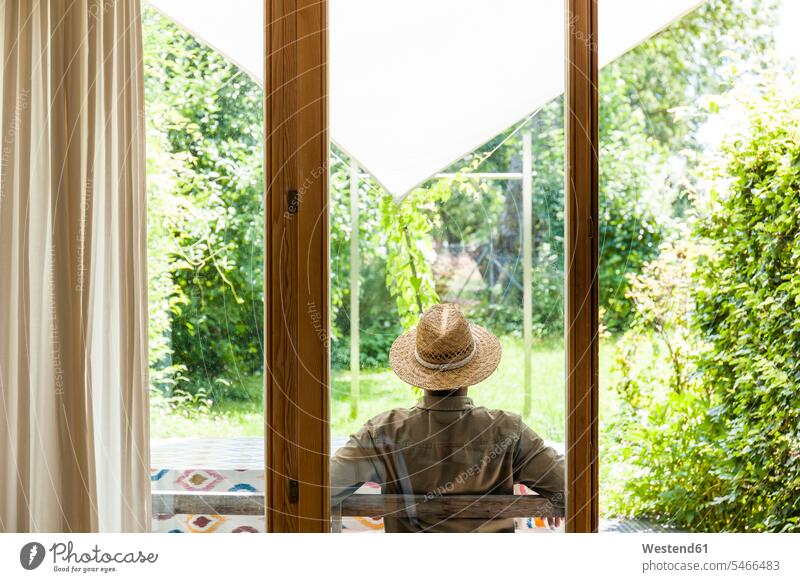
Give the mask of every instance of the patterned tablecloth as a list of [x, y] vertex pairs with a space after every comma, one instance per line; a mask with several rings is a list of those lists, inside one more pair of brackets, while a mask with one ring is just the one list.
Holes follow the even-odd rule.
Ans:
[[[191, 438], [155, 439], [151, 441], [151, 486], [153, 491], [166, 492], [213, 492], [244, 491], [264, 493], [264, 471], [263, 438], [242, 438]], [[265, 531], [265, 516], [230, 516], [211, 514], [170, 514], [154, 514], [152, 528], [153, 532], [184, 533], [256, 533]]]
[[[263, 493], [265, 485], [263, 439], [256, 437], [238, 437], [234, 438], [193, 438], [155, 439], [151, 441], [151, 483], [153, 491], [168, 492], [213, 492], [242, 491]], [[265, 531], [265, 516], [230, 516], [210, 514], [154, 514], [152, 528], [153, 532], [182, 533], [256, 533]], [[348, 533], [383, 532], [383, 520], [369, 517], [345, 517], [342, 521], [342, 531]], [[517, 531], [531, 533], [552, 532], [540, 518], [517, 519]], [[368, 494], [380, 494], [380, 488], [376, 483], [366, 483], [358, 492]], [[332, 440], [332, 454], [345, 443], [346, 438], [335, 436]], [[530, 493], [524, 486], [516, 486], [516, 494]]]

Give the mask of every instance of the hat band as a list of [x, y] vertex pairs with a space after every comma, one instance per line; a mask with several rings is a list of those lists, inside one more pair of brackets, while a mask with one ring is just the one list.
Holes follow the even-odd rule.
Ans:
[[475, 356], [477, 349], [477, 343], [472, 339], [472, 349], [469, 354], [460, 360], [453, 362], [438, 364], [431, 363], [423, 359], [417, 350], [415, 348], [415, 358], [419, 364], [428, 369], [440, 371], [446, 371], [460, 368], [471, 362]]

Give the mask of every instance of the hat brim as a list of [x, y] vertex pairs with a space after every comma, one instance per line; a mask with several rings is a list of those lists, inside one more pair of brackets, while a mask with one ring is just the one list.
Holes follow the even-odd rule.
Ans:
[[409, 384], [428, 390], [448, 390], [461, 387], [473, 386], [489, 377], [498, 367], [502, 354], [502, 348], [496, 336], [482, 326], [470, 324], [473, 338], [476, 344], [475, 356], [468, 364], [456, 369], [443, 371], [429, 369], [419, 363], [416, 358], [416, 328], [410, 330], [397, 338], [391, 348], [389, 359], [391, 368], [400, 379]]

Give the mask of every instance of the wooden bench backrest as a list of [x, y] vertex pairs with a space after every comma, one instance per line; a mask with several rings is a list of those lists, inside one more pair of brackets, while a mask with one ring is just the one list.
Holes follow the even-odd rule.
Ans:
[[[431, 519], [469, 518], [474, 519], [495, 519], [521, 517], [564, 517], [564, 509], [537, 495], [451, 495], [433, 496], [385, 494], [355, 494], [344, 498], [340, 503], [332, 505], [332, 531], [341, 531], [341, 518], [347, 516], [392, 517], [422, 516]], [[205, 493], [174, 493], [152, 492], [153, 513], [189, 514], [248, 515], [263, 515], [265, 511], [264, 494], [247, 492]]]

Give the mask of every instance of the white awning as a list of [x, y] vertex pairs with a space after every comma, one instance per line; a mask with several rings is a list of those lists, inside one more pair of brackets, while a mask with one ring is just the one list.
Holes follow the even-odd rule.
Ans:
[[[354, 159], [391, 193], [399, 197], [539, 108], [564, 90], [564, 50], [567, 25], [563, 0], [405, 0], [401, 2], [381, 0], [329, 0], [330, 76], [330, 138]], [[237, 63], [259, 82], [263, 83], [263, 0], [149, 0], [150, 4]], [[599, 0], [599, 48], [602, 67], [701, 3], [697, 0], [675, 0], [644, 3], [640, 0]]]

